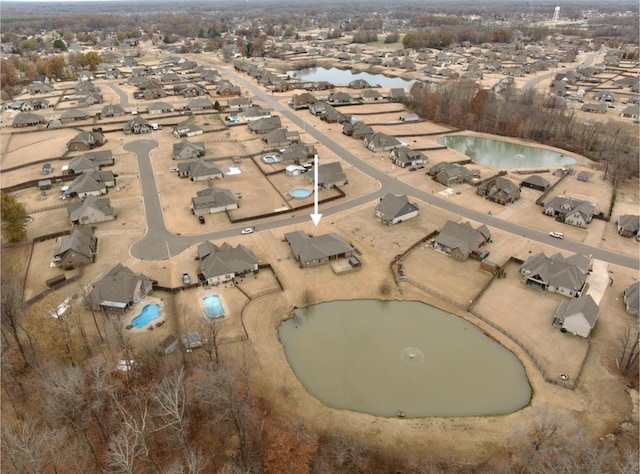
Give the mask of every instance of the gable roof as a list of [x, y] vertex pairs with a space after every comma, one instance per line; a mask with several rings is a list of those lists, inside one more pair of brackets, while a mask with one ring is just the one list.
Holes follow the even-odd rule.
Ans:
[[624, 301], [627, 308], [627, 312], [633, 314], [637, 314], [640, 310], [640, 282], [636, 282], [627, 287], [624, 291]]
[[563, 321], [563, 327], [565, 327], [567, 318], [577, 316], [584, 319], [592, 329], [594, 327], [599, 315], [599, 307], [590, 295], [583, 295], [578, 298], [574, 298], [567, 300], [563, 300], [560, 304], [555, 314], [555, 319]]
[[302, 262], [306, 262], [323, 259], [351, 252], [354, 248], [350, 245], [336, 233], [331, 233], [313, 237], [301, 231], [295, 231], [285, 234], [285, 237], [297, 259]]
[[583, 255], [576, 254], [566, 259], [559, 253], [549, 258], [542, 252], [531, 257], [520, 266], [520, 273], [530, 278], [535, 278], [544, 282], [557, 288], [564, 288], [574, 290], [579, 290], [583, 287], [586, 280], [589, 258]]
[[72, 230], [71, 234], [61, 239], [60, 246], [53, 258], [62, 259], [70, 252], [76, 253], [92, 261], [97, 242], [93, 228], [89, 226], [77, 228]]
[[218, 208], [236, 205], [237, 203], [237, 197], [229, 190], [213, 186], [197, 192], [197, 196], [192, 199], [192, 204], [194, 209], [205, 209]]
[[92, 283], [93, 288], [89, 295], [90, 301], [97, 305], [125, 307], [133, 302], [138, 290], [141, 286], [146, 294], [152, 287], [152, 283], [150, 279], [143, 274], [136, 274], [127, 267], [119, 263], [98, 279]]
[[72, 222], [77, 222], [81, 224], [86, 220], [85, 216], [91, 213], [91, 210], [95, 210], [106, 217], [110, 218], [115, 216], [115, 210], [111, 205], [109, 198], [98, 198], [93, 195], [89, 195], [82, 203], [69, 206], [68, 209], [68, 213], [69, 217]]
[[222, 170], [218, 166], [213, 163], [209, 161], [202, 160], [198, 160], [193, 163], [189, 163], [189, 175], [193, 178], [210, 176], [223, 175]]
[[522, 183], [527, 185], [545, 189], [549, 187], [550, 185], [549, 181], [539, 175], [534, 175], [529, 176], [522, 181]]
[[450, 249], [459, 249], [466, 258], [472, 251], [476, 251], [481, 245], [491, 239], [491, 234], [486, 225], [482, 225], [475, 230], [468, 221], [462, 224], [451, 221], [447, 221], [434, 241], [437, 244]]
[[390, 221], [418, 210], [417, 205], [409, 202], [407, 195], [395, 195], [391, 193], [387, 193], [380, 201], [375, 210], [377, 215], [378, 215], [385, 221]]
[[258, 264], [258, 260], [252, 251], [248, 248], [240, 244], [235, 248], [225, 242], [221, 246], [217, 246], [208, 241], [199, 245], [197, 249], [200, 266], [201, 271], [207, 279], [219, 276], [231, 274], [240, 274], [255, 270]]

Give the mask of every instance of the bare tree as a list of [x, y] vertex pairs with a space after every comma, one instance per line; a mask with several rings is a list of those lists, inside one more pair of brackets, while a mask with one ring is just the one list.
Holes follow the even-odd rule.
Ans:
[[619, 354], [616, 360], [617, 366], [623, 375], [627, 376], [637, 368], [640, 345], [640, 333], [637, 329], [634, 331], [628, 326], [620, 338], [618, 348]]
[[29, 358], [21, 338], [24, 331], [22, 323], [23, 310], [22, 305], [22, 289], [17, 278], [12, 273], [12, 268], [6, 268], [3, 264], [2, 269], [1, 285], [2, 291], [0, 297], [0, 318], [2, 335], [6, 343], [11, 339], [17, 348], [25, 365], [29, 365]]
[[221, 336], [221, 332], [224, 322], [221, 318], [213, 318], [203, 317], [197, 326], [199, 331], [202, 336], [203, 340], [202, 348], [207, 354], [211, 363], [220, 364], [220, 348], [222, 340]]
[[3, 456], [7, 456], [16, 472], [28, 472], [39, 473], [44, 472], [44, 462], [45, 446], [41, 444], [42, 439], [38, 434], [35, 425], [27, 422], [12, 426], [3, 426], [2, 433], [2, 448]]

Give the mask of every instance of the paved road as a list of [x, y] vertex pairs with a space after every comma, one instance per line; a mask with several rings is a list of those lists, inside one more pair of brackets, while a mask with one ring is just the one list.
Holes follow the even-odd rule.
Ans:
[[[555, 76], [560, 71], [555, 71], [537, 77], [531, 80], [526, 82], [522, 88], [527, 89], [537, 88], [540, 82]], [[591, 67], [599, 53], [595, 52], [594, 53], [590, 53], [586, 56], [584, 61], [576, 67]]]
[[[297, 126], [303, 129], [319, 143], [332, 151], [357, 169], [377, 180], [381, 184], [377, 190], [369, 194], [319, 209], [324, 219], [349, 209], [378, 199], [388, 192], [409, 195], [426, 203], [475, 221], [486, 224], [492, 228], [498, 229], [571, 252], [586, 254], [610, 263], [636, 269], [640, 266], [638, 259], [571, 241], [554, 239], [545, 233], [503, 220], [459, 205], [448, 199], [420, 190], [390, 176], [360, 159], [319, 131], [290, 109], [262, 91], [251, 82], [245, 80], [232, 72], [223, 72], [230, 76], [233, 81], [243, 86]], [[130, 253], [135, 257], [147, 260], [163, 260], [182, 252], [189, 247], [205, 240], [220, 240], [238, 235], [241, 227], [195, 236], [181, 236], [170, 233], [166, 228], [151, 163], [150, 151], [157, 146], [157, 142], [150, 140], [141, 140], [126, 144], [125, 149], [136, 153], [139, 165], [141, 185], [145, 207], [148, 231], [142, 239], [134, 243]], [[310, 219], [309, 212], [296, 215], [287, 214], [284, 218], [271, 220], [257, 224], [257, 231], [265, 230], [297, 224], [308, 223]]]

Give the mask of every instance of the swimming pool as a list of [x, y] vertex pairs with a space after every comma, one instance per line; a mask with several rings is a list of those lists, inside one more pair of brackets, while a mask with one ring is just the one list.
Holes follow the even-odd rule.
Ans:
[[160, 306], [157, 304], [149, 304], [144, 306], [141, 313], [131, 321], [132, 326], [138, 329], [142, 329], [152, 322], [160, 317]]
[[205, 309], [205, 313], [208, 318], [218, 318], [224, 316], [224, 309], [220, 297], [216, 295], [209, 295], [203, 298], [203, 304]]
[[298, 199], [303, 199], [309, 197], [312, 193], [312, 191], [304, 188], [298, 188], [290, 191], [290, 194], [293, 198]]

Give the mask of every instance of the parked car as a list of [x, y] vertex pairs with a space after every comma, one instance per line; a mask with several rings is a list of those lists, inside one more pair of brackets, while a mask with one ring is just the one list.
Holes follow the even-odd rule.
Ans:
[[241, 231], [241, 234], [245, 235], [248, 234], [252, 234], [254, 232], [255, 228], [256, 227], [248, 227], [250, 228], [246, 228]]
[[202, 216], [198, 216], [198, 221], [199, 219], [200, 224], [205, 224], [205, 220], [204, 216], [200, 215]]
[[486, 258], [490, 255], [490, 251], [486, 250], [479, 254], [479, 258], [480, 260], [484, 260]]
[[562, 239], [564, 238], [564, 234], [560, 232], [552, 231], [553, 232], [549, 232], [549, 236], [560, 239]]
[[190, 285], [191, 283], [191, 279], [188, 273], [183, 273], [183, 281], [184, 285]]

